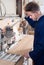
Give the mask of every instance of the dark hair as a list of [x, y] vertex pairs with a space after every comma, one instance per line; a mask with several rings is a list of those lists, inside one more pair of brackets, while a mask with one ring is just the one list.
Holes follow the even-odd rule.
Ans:
[[25, 11], [28, 11], [35, 12], [40, 10], [39, 5], [35, 2], [30, 2], [25, 6], [24, 10], [25, 8]]

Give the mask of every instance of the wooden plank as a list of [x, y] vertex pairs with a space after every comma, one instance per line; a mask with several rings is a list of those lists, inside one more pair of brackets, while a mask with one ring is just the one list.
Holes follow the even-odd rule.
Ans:
[[33, 49], [33, 42], [34, 36], [32, 35], [25, 35], [23, 39], [22, 39], [15, 45], [6, 52], [8, 53], [20, 55], [18, 54], [23, 55], [28, 52], [29, 52], [32, 47]]
[[0, 60], [0, 65], [23, 65], [24, 59], [22, 56], [17, 62], [9, 61], [1, 59]]

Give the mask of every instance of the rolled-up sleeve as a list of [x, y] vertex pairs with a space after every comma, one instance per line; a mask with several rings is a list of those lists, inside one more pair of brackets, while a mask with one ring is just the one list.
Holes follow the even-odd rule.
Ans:
[[35, 28], [36, 22], [37, 21], [34, 21], [30, 18], [29, 17], [25, 17], [25, 21], [26, 19], [30, 25], [34, 28]]

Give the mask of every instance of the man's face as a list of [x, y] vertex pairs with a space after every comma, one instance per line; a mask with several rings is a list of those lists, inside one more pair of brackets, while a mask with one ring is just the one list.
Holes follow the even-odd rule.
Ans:
[[37, 19], [37, 13], [29, 12], [25, 12], [25, 15], [30, 17], [32, 20], [36, 21]]

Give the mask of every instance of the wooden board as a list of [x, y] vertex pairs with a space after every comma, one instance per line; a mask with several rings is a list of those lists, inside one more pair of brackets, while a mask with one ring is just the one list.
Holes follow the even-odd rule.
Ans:
[[16, 54], [24, 55], [25, 53], [29, 52], [32, 47], [33, 49], [33, 42], [34, 36], [32, 35], [25, 35], [24, 38], [23, 38], [15, 45], [7, 51], [7, 53]]
[[0, 60], [0, 65], [23, 65], [24, 59], [22, 56], [18, 61], [18, 62], [15, 63], [15, 62], [5, 60], [1, 59]]

